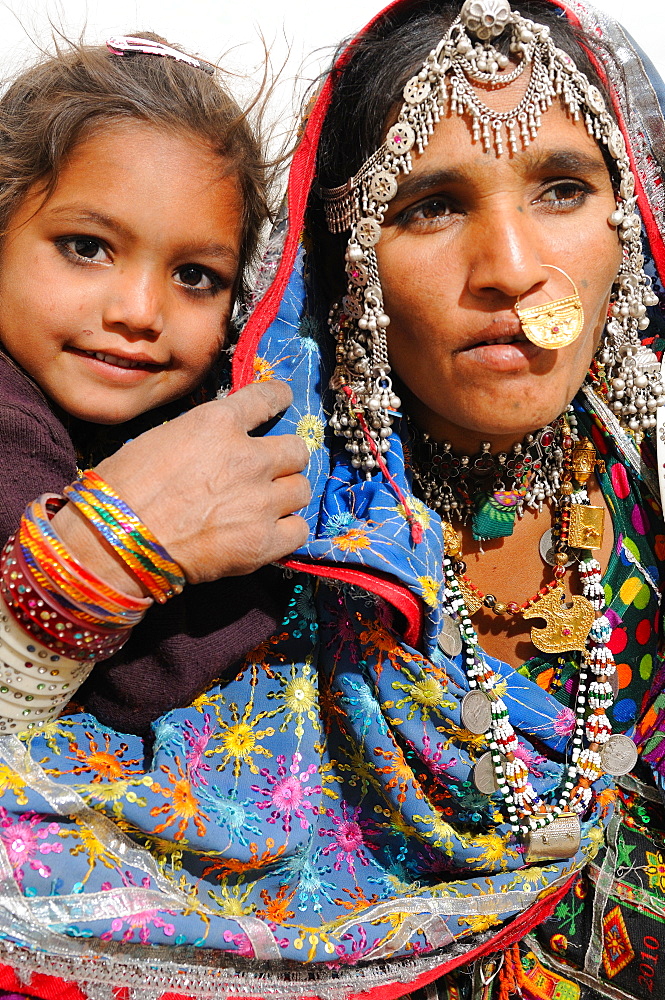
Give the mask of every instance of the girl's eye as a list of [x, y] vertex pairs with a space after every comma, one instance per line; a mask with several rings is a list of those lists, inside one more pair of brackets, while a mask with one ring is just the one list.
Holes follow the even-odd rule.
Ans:
[[216, 281], [214, 275], [201, 267], [193, 265], [186, 265], [176, 270], [175, 275], [177, 283], [197, 291], [210, 291], [217, 290], [220, 283]]
[[103, 244], [100, 240], [90, 237], [81, 236], [77, 237], [68, 237], [57, 242], [63, 252], [68, 256], [76, 260], [81, 259], [87, 261], [104, 261], [108, 260], [108, 254]]
[[541, 201], [553, 206], [570, 207], [576, 206], [584, 201], [590, 190], [580, 182], [567, 181], [557, 183], [545, 191], [540, 197]]

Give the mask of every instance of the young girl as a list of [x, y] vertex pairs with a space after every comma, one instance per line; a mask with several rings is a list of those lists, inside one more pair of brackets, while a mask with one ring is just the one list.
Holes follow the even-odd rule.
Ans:
[[[62, 543], [78, 565], [67, 599], [80, 628], [83, 573], [92, 574], [87, 590], [112, 585], [120, 631], [98, 622], [88, 662], [118, 652], [95, 671], [77, 697], [102, 721], [125, 732], [147, 733], [150, 721], [178, 704], [186, 704], [231, 662], [271, 634], [280, 613], [278, 575], [267, 568], [252, 578], [229, 579], [230, 575], [250, 572], [292, 550], [304, 536], [303, 521], [289, 515], [307, 499], [307, 485], [299, 473], [308, 457], [304, 442], [289, 436], [264, 441], [247, 433], [289, 404], [285, 385], [262, 385], [192, 410], [193, 404], [213, 400], [219, 377], [215, 367], [267, 213], [265, 172], [259, 144], [240, 108], [220, 84], [213, 69], [149, 36], [61, 52], [20, 75], [0, 102], [0, 531], [2, 545], [18, 530], [25, 507], [44, 493], [58, 493], [92, 465], [159, 537], [178, 580], [201, 584], [154, 608], [125, 641], [157, 593], [145, 575], [145, 554], [137, 575], [73, 501], [44, 522], [42, 540], [23, 552], [37, 575]], [[0, 698], [0, 727], [13, 732], [50, 717], [76, 686], [71, 678], [47, 711], [22, 689], [18, 674], [7, 674]], [[63, 622], [42, 634], [36, 610], [27, 605], [12, 612], [42, 645], [63, 654], [72, 650], [49, 642]], [[35, 575], [36, 600], [43, 600], [48, 579]], [[53, 568], [49, 580], [66, 586]]]

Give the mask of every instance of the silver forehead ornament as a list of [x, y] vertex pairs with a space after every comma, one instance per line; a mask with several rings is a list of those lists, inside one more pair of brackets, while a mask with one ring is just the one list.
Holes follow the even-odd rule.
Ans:
[[[511, 8], [507, 0], [466, 0], [452, 26], [403, 88], [403, 104], [383, 143], [345, 184], [333, 189], [319, 189], [331, 233], [350, 232], [346, 253], [347, 290], [342, 302], [331, 309], [330, 326], [337, 341], [336, 368], [330, 384], [337, 396], [330, 422], [335, 433], [344, 439], [352, 464], [369, 478], [388, 450], [393, 418], [401, 404], [391, 385], [386, 333], [390, 320], [385, 312], [375, 250], [388, 205], [397, 193], [399, 176], [412, 171], [414, 154], [422, 154], [437, 123], [447, 111], [470, 119], [473, 140], [498, 156], [524, 148], [537, 136], [543, 113], [559, 98], [573, 120], [583, 120], [589, 133], [615, 160], [618, 177], [617, 205], [607, 221], [618, 230], [623, 249], [621, 266], [613, 288], [609, 319], [598, 358], [608, 378], [610, 406], [626, 428], [638, 437], [655, 426], [655, 411], [665, 396], [655, 355], [641, 344], [640, 334], [648, 327], [647, 308], [659, 302], [643, 269], [640, 219], [636, 209], [635, 185], [623, 135], [607, 109], [600, 90], [578, 69], [573, 59], [552, 41], [549, 27], [532, 21]], [[485, 104], [473, 85], [498, 90], [515, 81], [529, 67], [530, 74], [524, 95], [514, 108], [499, 112]], [[494, 45], [499, 38], [507, 40], [508, 56]]]

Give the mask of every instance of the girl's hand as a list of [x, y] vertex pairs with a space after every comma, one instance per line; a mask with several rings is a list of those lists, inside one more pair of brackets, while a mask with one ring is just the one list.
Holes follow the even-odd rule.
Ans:
[[[306, 505], [312, 495], [307, 479], [301, 474], [310, 456], [305, 441], [294, 435], [255, 437], [249, 433], [288, 407], [293, 395], [284, 382], [274, 381], [248, 385], [227, 398], [198, 406], [177, 418], [137, 437], [97, 466], [98, 473], [133, 508], [183, 570], [189, 583], [209, 581], [225, 576], [243, 575], [286, 555], [307, 541], [307, 522], [292, 513]], [[111, 584], [128, 593], [143, 593], [137, 581], [71, 504], [57, 513], [53, 525], [80, 561]]]

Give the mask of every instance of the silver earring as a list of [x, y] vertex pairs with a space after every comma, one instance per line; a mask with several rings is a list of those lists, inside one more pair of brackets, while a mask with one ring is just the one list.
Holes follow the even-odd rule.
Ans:
[[[340, 305], [332, 306], [329, 319], [330, 328], [337, 341], [336, 368], [331, 384], [337, 395], [330, 423], [334, 433], [345, 439], [345, 448], [351, 455], [352, 466], [363, 471], [369, 479], [381, 456], [388, 451], [393, 417], [402, 403], [393, 390], [388, 357], [386, 330], [390, 321], [383, 308], [383, 301], [373, 243], [374, 232], [355, 226], [345, 254], [348, 281], [347, 292]], [[381, 229], [377, 223], [377, 239]]]
[[665, 400], [665, 389], [661, 382], [659, 361], [651, 349], [642, 343], [640, 335], [650, 326], [646, 307], [657, 305], [659, 300], [653, 291], [650, 278], [645, 274], [641, 242], [641, 221], [636, 209], [636, 200], [634, 196], [634, 181], [627, 158], [620, 157], [617, 161], [621, 177], [617, 208], [609, 217], [610, 224], [617, 227], [623, 247], [623, 257], [621, 267], [612, 291], [610, 313], [598, 359], [605, 369], [608, 387], [607, 400], [622, 426], [640, 440], [642, 436], [656, 426], [656, 410]]

